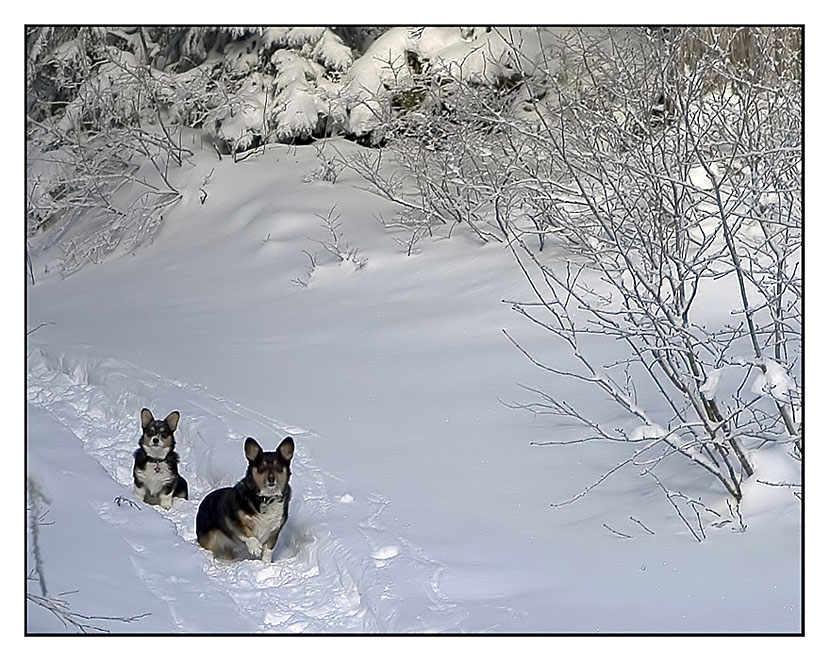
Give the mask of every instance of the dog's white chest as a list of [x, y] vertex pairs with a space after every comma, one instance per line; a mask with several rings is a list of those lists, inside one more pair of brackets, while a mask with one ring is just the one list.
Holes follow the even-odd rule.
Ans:
[[263, 508], [262, 512], [252, 517], [253, 531], [253, 537], [263, 542], [281, 526], [283, 522], [284, 512], [284, 502], [274, 501]]
[[160, 492], [164, 486], [170, 483], [173, 476], [166, 462], [148, 462], [143, 470], [137, 470], [137, 475], [150, 494], [156, 494]]

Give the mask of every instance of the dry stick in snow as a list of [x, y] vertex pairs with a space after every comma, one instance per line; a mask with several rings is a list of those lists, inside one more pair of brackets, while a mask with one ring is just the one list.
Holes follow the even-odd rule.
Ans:
[[632, 539], [635, 537], [615, 530], [606, 524], [604, 523], [601, 525], [606, 529], [610, 531], [612, 533], [620, 537], [627, 539]]
[[46, 598], [48, 592], [47, 588], [42, 554], [40, 549], [39, 532], [41, 523], [42, 507], [44, 503], [49, 503], [48, 498], [44, 494], [39, 485], [29, 476], [27, 479], [27, 494], [29, 502], [28, 513], [28, 521], [32, 544], [32, 553], [35, 565], [34, 571], [37, 576], [42, 597]]
[[642, 523], [639, 519], [635, 518], [632, 516], [630, 516], [629, 519], [636, 523], [648, 533], [655, 536], [655, 532], [650, 529]]
[[[90, 631], [106, 633], [111, 631], [92, 622], [95, 621], [110, 621], [126, 623], [132, 623], [152, 614], [148, 612], [128, 617], [94, 616], [82, 614], [71, 609], [69, 602], [61, 597], [40, 596], [27, 592], [26, 599], [32, 603], [49, 611], [65, 626], [72, 626], [82, 633], [86, 633]], [[63, 592], [60, 596], [67, 595]]]

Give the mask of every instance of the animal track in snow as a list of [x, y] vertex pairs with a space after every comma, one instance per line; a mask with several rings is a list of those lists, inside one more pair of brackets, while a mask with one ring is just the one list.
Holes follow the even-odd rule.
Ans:
[[[168, 608], [180, 631], [187, 631], [192, 620], [176, 602], [182, 594], [198, 601], [199, 594], [225, 593], [232, 601], [214, 607], [235, 610], [235, 623], [248, 622], [259, 631], [318, 632], [397, 632], [456, 629], [466, 613], [443, 596], [438, 585], [442, 567], [406, 541], [386, 531], [379, 522], [387, 503], [377, 495], [345, 493], [339, 480], [321, 471], [312, 458], [315, 435], [294, 426], [287, 425], [211, 394], [204, 387], [182, 384], [116, 359], [59, 354], [35, 343], [27, 356], [27, 398], [32, 405], [48, 410], [82, 442], [84, 452], [97, 461], [123, 490], [124, 499], [132, 499], [132, 454], [138, 442], [138, 411], [146, 406], [155, 411], [178, 409], [183, 414], [176, 436], [181, 472], [191, 485], [191, 501], [176, 499], [169, 512], [140, 503], [140, 510], [117, 500], [97, 506], [98, 515], [121, 534], [132, 550], [135, 573]], [[294, 492], [289, 519], [278, 541], [271, 564], [256, 560], [220, 562], [195, 543], [195, 516], [199, 500], [215, 487], [234, 484], [244, 473], [245, 463], [240, 444], [247, 434], [274, 439], [290, 434], [299, 440], [292, 478]], [[188, 567], [175, 574], [157, 560], [166, 556], [162, 545], [188, 548]], [[148, 527], [124, 527], [133, 520], [146, 522]]]

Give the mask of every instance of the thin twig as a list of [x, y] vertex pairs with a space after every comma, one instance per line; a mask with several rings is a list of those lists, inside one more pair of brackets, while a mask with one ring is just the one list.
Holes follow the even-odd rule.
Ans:
[[614, 534], [620, 537], [627, 539], [632, 539], [635, 537], [615, 530], [603, 522], [602, 526]]
[[77, 628], [78, 632], [85, 633], [91, 631], [109, 633], [109, 629], [96, 625], [91, 621], [112, 621], [126, 623], [133, 623], [152, 614], [152, 611], [126, 617], [100, 616], [93, 616], [82, 614], [71, 609], [69, 602], [61, 598], [45, 596], [40, 596], [27, 592], [25, 599], [51, 612], [65, 627], [70, 626]]
[[51, 325], [55, 325], [55, 322], [51, 321], [49, 322], [45, 322], [41, 323], [32, 329], [28, 331], [27, 330], [26, 336], [30, 335], [41, 328]]
[[636, 523], [647, 532], [652, 535], [655, 535], [655, 532], [650, 529], [646, 526], [638, 519], [637, 519], [632, 516], [629, 516], [631, 520]]

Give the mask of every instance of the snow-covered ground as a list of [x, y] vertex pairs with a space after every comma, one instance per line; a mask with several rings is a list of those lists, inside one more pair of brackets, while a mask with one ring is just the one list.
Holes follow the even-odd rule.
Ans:
[[[112, 632], [494, 632], [685, 632], [799, 632], [802, 624], [801, 504], [790, 489], [753, 482], [746, 486], [742, 532], [708, 480], [679, 463], [665, 481], [718, 511], [719, 517], [703, 512], [706, 540], [697, 543], [655, 483], [633, 471], [620, 471], [584, 498], [564, 508], [551, 507], [584, 489], [629, 453], [615, 445], [539, 447], [531, 443], [573, 437], [561, 422], [507, 407], [528, 398], [521, 386], [571, 389], [573, 399], [594, 404], [597, 418], [617, 415], [595, 392], [557, 383], [521, 356], [503, 330], [545, 359], [564, 351], [502, 301], [530, 296], [522, 275], [504, 245], [480, 245], [459, 231], [452, 239], [423, 239], [413, 257], [403, 253], [377, 219], [393, 210], [346, 175], [334, 184], [308, 180], [317, 167], [314, 148], [275, 146], [238, 164], [202, 153], [177, 182], [186, 197], [168, 213], [154, 244], [60, 278], [48, 251], [34, 257], [36, 284], [28, 289], [27, 329], [39, 328], [27, 338], [27, 473], [50, 501], [38, 536], [47, 588], [81, 614], [139, 619], [89, 621]], [[198, 502], [209, 490], [236, 482], [244, 474], [243, 440], [250, 434], [271, 450], [286, 433], [296, 440], [291, 513], [270, 565], [257, 561], [220, 564], [195, 543], [194, 522]], [[159, 417], [177, 408], [182, 414], [176, 442], [192, 498], [166, 511], [142, 504], [139, 510], [118, 497], [132, 498], [130, 457], [139, 436], [138, 413], [146, 405]], [[755, 453], [759, 477], [800, 483], [800, 467], [779, 447]], [[317, 243], [328, 238], [321, 220], [333, 207], [340, 216], [341, 245], [355, 249], [364, 266], [338, 262]], [[64, 626], [42, 607], [27, 605], [28, 632], [66, 632]], [[597, 350], [612, 356], [622, 348], [598, 341]], [[203, 205], [198, 188], [212, 169]], [[319, 257], [312, 275], [304, 250]], [[712, 300], [712, 316], [729, 313]], [[545, 255], [553, 264], [560, 256], [552, 246]]]

